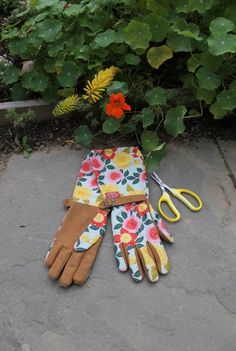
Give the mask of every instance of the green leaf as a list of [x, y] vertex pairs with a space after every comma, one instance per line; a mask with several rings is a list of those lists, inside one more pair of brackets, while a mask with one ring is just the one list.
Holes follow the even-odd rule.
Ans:
[[144, 17], [144, 22], [148, 24], [149, 24], [151, 33], [152, 33], [152, 41], [159, 42], [163, 41], [165, 38], [169, 30], [170, 26], [167, 20], [154, 13], [152, 13]]
[[71, 16], [76, 16], [84, 12], [84, 6], [80, 4], [71, 4], [63, 11], [63, 15], [70, 17]]
[[47, 19], [42, 22], [38, 23], [37, 28], [40, 37], [41, 37], [47, 42], [52, 42], [58, 38], [62, 31], [62, 25], [60, 21], [55, 19]]
[[198, 80], [199, 87], [208, 90], [213, 90], [217, 88], [221, 85], [221, 81], [220, 77], [213, 72], [208, 69], [204, 67], [200, 67], [202, 68], [199, 68], [196, 74], [196, 76]]
[[147, 3], [146, 6], [147, 9], [155, 13], [157, 13], [161, 16], [165, 17], [169, 15], [168, 2], [164, 0], [146, 0], [145, 2]]
[[74, 49], [74, 54], [76, 59], [80, 59], [85, 61], [89, 61], [88, 60], [90, 56], [91, 51], [89, 46], [87, 45], [83, 45], [81, 46], [76, 46]]
[[183, 19], [178, 19], [174, 24], [172, 28], [177, 34], [188, 38], [192, 38], [196, 40], [201, 40], [203, 39], [199, 37], [199, 29], [197, 25], [193, 23], [188, 23]]
[[173, 53], [171, 47], [170, 49], [167, 45], [163, 45], [158, 47], [153, 47], [148, 50], [147, 55], [147, 59], [150, 65], [154, 68], [158, 69], [164, 62], [173, 57]]
[[131, 53], [130, 54], [126, 54], [124, 58], [126, 63], [130, 65], [135, 65], [139, 64], [141, 60], [140, 57]]
[[118, 130], [120, 125], [120, 121], [116, 119], [112, 118], [107, 118], [104, 122], [102, 128], [104, 133], [108, 134], [112, 134], [114, 133]]
[[85, 125], [80, 125], [75, 131], [75, 142], [80, 145], [83, 146], [87, 146], [91, 143], [93, 136], [91, 132], [87, 126]]
[[220, 105], [216, 102], [212, 104], [209, 109], [212, 114], [215, 120], [216, 119], [221, 119], [228, 113], [225, 109], [224, 111], [221, 105]]
[[123, 95], [126, 95], [128, 93], [129, 89], [128, 84], [126, 82], [120, 81], [112, 81], [110, 85], [107, 89], [107, 94], [110, 95], [110, 94], [115, 93], [122, 92]]
[[235, 53], [236, 51], [236, 35], [232, 34], [220, 34], [222, 35], [213, 36], [209, 36], [207, 40], [209, 48], [209, 51], [214, 55], [218, 56], [228, 52], [231, 53]]
[[155, 132], [150, 131], [146, 131], [145, 133], [144, 131], [141, 137], [142, 143], [142, 148], [147, 152], [148, 152], [152, 151], [158, 147], [159, 143], [159, 139], [156, 134]]
[[132, 49], [136, 49], [140, 48], [145, 49], [149, 46], [149, 41], [151, 40], [152, 36], [149, 25], [136, 20], [131, 20], [130, 22], [125, 29], [124, 34], [125, 41]]
[[28, 42], [26, 38], [16, 38], [18, 39], [14, 39], [9, 42], [9, 49], [11, 54], [17, 56], [17, 55], [21, 56], [23, 54], [27, 51], [27, 48]]
[[3, 79], [6, 84], [11, 84], [15, 82], [19, 79], [20, 71], [20, 69], [14, 66], [8, 66], [4, 72], [3, 75]]
[[196, 95], [195, 93], [197, 99], [199, 100], [203, 100], [204, 101], [208, 104], [212, 104], [210, 103], [212, 102], [214, 98], [216, 93], [215, 94], [215, 90], [208, 90], [199, 88], [198, 90], [197, 88]]
[[179, 134], [183, 133], [185, 129], [185, 127], [183, 121], [184, 115], [186, 114], [187, 110], [184, 106], [178, 106], [168, 110], [165, 117], [164, 126], [167, 132], [171, 135], [175, 137]]
[[72, 87], [76, 86], [77, 82], [77, 80], [82, 73], [82, 71], [81, 66], [76, 65], [73, 61], [68, 61], [64, 63], [61, 73], [58, 75], [58, 79], [60, 83], [63, 87]]
[[217, 104], [221, 106], [222, 110], [231, 111], [236, 108], [236, 90], [227, 90], [220, 92], [217, 96]]
[[30, 71], [32, 72], [28, 72], [24, 73], [22, 80], [22, 86], [26, 88], [27, 89], [32, 90], [36, 92], [41, 92], [45, 90], [47, 88], [49, 81], [48, 77], [45, 74], [36, 72], [34, 71]]
[[221, 17], [217, 17], [219, 18], [215, 18], [209, 25], [210, 32], [215, 36], [228, 33], [234, 29], [234, 23], [227, 19], [228, 18]]
[[165, 152], [165, 148], [164, 147], [159, 151], [152, 151], [148, 157], [146, 157], [144, 163], [146, 168], [149, 169], [154, 169], [158, 167], [159, 167], [161, 159], [162, 159]]
[[52, 43], [48, 44], [47, 48], [48, 54], [51, 57], [56, 57], [59, 51], [63, 50], [64, 46], [65, 46], [65, 42], [61, 40], [57, 41], [56, 41]]
[[207, 50], [204, 52], [203, 52], [199, 55], [201, 63], [204, 67], [209, 69], [210, 70], [214, 72], [218, 70], [221, 65], [223, 61], [223, 57], [219, 57], [214, 56]]
[[159, 87], [156, 87], [152, 89], [147, 91], [145, 99], [148, 104], [152, 106], [157, 105], [161, 105], [165, 104], [167, 100], [167, 96], [166, 92], [163, 88]]
[[102, 33], [100, 33], [98, 34], [95, 39], [95, 43], [99, 46], [102, 47], [106, 47], [108, 46], [115, 41], [116, 36], [116, 32], [114, 30], [110, 29], [109, 29]]
[[148, 107], [149, 108], [143, 108], [142, 111], [142, 119], [143, 127], [145, 128], [153, 124], [155, 118], [155, 114], [153, 110], [152, 109]]
[[214, 0], [181, 0], [177, 6], [177, 12], [181, 12], [188, 13], [195, 11], [199, 12], [201, 14], [205, 13], [205, 12], [213, 6], [214, 2]]
[[170, 33], [169, 35], [168, 33], [168, 38], [167, 42], [168, 46], [172, 48], [174, 52], [189, 52], [191, 51], [190, 38], [174, 33]]
[[227, 6], [224, 13], [224, 16], [228, 19], [234, 23], [234, 33], [236, 30], [236, 3], [234, 2], [230, 2]]
[[44, 8], [54, 6], [58, 5], [58, 4], [60, 0], [37, 0], [35, 6], [34, 4], [35, 9], [39, 10], [46, 9]]
[[13, 85], [10, 90], [11, 92], [11, 96], [12, 100], [16, 101], [23, 100], [26, 98], [26, 90], [22, 87], [20, 83], [17, 83]]
[[187, 61], [187, 67], [189, 72], [193, 72], [193, 74], [196, 70], [201, 64], [200, 60], [199, 59], [199, 55], [195, 55], [197, 54], [190, 56], [190, 57]]

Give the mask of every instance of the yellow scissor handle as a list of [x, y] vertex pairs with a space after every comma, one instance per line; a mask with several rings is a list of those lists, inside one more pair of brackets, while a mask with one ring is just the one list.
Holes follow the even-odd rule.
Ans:
[[[168, 193], [164, 191], [158, 202], [158, 209], [163, 218], [170, 222], [175, 222], [179, 221], [180, 217], [180, 213], [179, 212], [173, 203]], [[163, 211], [162, 206], [163, 203], [166, 203], [171, 210], [175, 216], [176, 217], [170, 217]]]
[[[188, 189], [181, 188], [181, 189], [170, 188], [171, 193], [182, 202], [190, 209], [193, 211], [199, 211], [202, 207], [203, 206], [202, 202], [200, 198], [197, 194], [192, 191]], [[198, 203], [198, 206], [194, 206], [184, 195], [181, 195], [185, 193], [193, 197]]]

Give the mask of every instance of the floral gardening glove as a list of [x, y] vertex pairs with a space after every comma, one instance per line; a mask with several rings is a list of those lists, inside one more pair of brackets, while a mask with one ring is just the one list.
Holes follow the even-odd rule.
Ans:
[[83, 284], [87, 279], [91, 271], [104, 235], [107, 223], [107, 216], [110, 210], [98, 208], [101, 201], [101, 194], [98, 186], [96, 177], [91, 166], [90, 158], [91, 154], [89, 154], [82, 164], [81, 170], [75, 186], [72, 199], [64, 201], [64, 205], [69, 208], [67, 213], [57, 232], [46, 257], [45, 262], [49, 268], [49, 277], [53, 279], [60, 277], [60, 284], [67, 288], [73, 281], [78, 284]]
[[[129, 147], [125, 148], [109, 149], [103, 151], [97, 150], [94, 157], [96, 164], [94, 171], [97, 175], [98, 183], [102, 194], [106, 200], [112, 198], [111, 206], [113, 206], [111, 215], [114, 243], [115, 255], [118, 265], [119, 271], [126, 271], [130, 269], [132, 277], [136, 282], [142, 281], [145, 273], [149, 281], [154, 282], [158, 281], [159, 273], [167, 274], [169, 270], [169, 263], [167, 255], [161, 240], [161, 238], [170, 243], [174, 242], [173, 238], [167, 231], [161, 218], [151, 206], [148, 199], [148, 191], [147, 176], [143, 162], [143, 158], [138, 148], [134, 147]], [[142, 194], [143, 198], [141, 201], [136, 201], [132, 198]]]

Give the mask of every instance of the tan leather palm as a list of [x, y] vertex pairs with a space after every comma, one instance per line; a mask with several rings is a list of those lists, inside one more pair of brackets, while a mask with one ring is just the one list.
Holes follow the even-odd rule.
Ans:
[[102, 240], [101, 236], [89, 249], [82, 252], [74, 252], [74, 244], [84, 232], [88, 226], [96, 216], [99, 210], [99, 207], [79, 203], [72, 200], [65, 200], [64, 205], [69, 208], [67, 213], [62, 223], [57, 232], [51, 248], [46, 257], [45, 261], [46, 265], [50, 268], [48, 273], [50, 278], [57, 279], [60, 275], [60, 284], [67, 288], [73, 281], [78, 284], [83, 284], [87, 279], [91, 271], [97, 255]]

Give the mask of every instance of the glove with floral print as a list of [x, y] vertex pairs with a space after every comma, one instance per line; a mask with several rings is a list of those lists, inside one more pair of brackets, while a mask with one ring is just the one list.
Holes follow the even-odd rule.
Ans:
[[91, 166], [91, 152], [83, 162], [80, 173], [75, 186], [72, 199], [64, 201], [64, 205], [69, 208], [67, 213], [57, 232], [54, 240], [51, 245], [45, 260], [46, 265], [50, 268], [48, 273], [50, 278], [55, 279], [60, 275], [60, 284], [67, 288], [73, 281], [78, 284], [83, 284], [87, 279], [91, 271], [104, 235], [107, 223], [108, 209], [100, 209], [99, 205], [102, 200], [96, 177]]
[[161, 240], [161, 238], [170, 243], [174, 242], [173, 238], [167, 231], [161, 218], [152, 207], [148, 199], [148, 187], [147, 178], [142, 155], [137, 147], [125, 147], [103, 150], [95, 150], [93, 158], [92, 165], [97, 176], [98, 184], [102, 194], [105, 199], [104, 206], [112, 207], [111, 217], [113, 232], [115, 255], [118, 265], [120, 271], [126, 271], [130, 269], [132, 277], [136, 282], [142, 281], [145, 273], [149, 281], [154, 282], [158, 281], [159, 273], [167, 274], [169, 270], [169, 263], [167, 255]]

